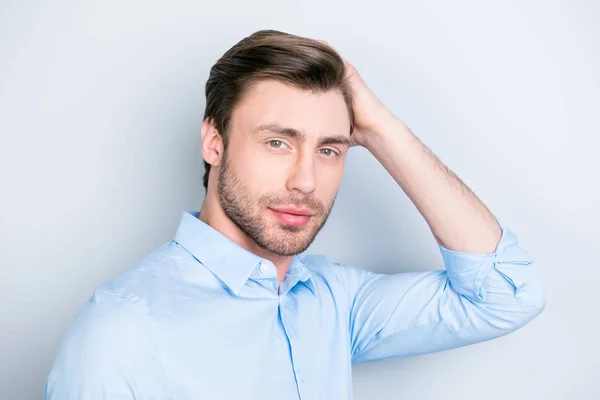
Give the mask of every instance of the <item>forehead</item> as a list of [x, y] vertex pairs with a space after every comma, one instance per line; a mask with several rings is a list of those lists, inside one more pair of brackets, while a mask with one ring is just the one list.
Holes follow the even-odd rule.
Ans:
[[232, 124], [245, 130], [250, 130], [260, 125], [275, 123], [300, 130], [311, 136], [322, 136], [328, 134], [349, 135], [350, 129], [350, 117], [344, 98], [339, 90], [333, 90], [325, 92], [313, 92], [305, 90], [274, 80], [264, 80], [252, 85], [235, 108], [232, 118]]

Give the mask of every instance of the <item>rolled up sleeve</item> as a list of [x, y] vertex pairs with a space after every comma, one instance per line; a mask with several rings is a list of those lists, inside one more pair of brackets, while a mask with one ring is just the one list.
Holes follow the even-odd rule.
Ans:
[[545, 306], [545, 296], [539, 279], [533, 266], [534, 260], [519, 244], [515, 234], [498, 220], [503, 233], [494, 252], [487, 254], [449, 250], [438, 243], [446, 270], [423, 272], [388, 274], [379, 274], [346, 265], [347, 288], [351, 294], [350, 303], [350, 328], [352, 351], [352, 359], [354, 363], [397, 357], [425, 354], [463, 346], [496, 338], [517, 330], [541, 313]]

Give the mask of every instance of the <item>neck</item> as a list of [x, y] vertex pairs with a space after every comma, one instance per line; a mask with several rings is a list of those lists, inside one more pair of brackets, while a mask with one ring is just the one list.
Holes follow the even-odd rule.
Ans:
[[278, 285], [282, 283], [294, 256], [282, 256], [273, 253], [260, 247], [237, 226], [231, 220], [224, 212], [216, 198], [211, 195], [211, 189], [207, 193], [198, 218], [240, 246], [257, 255], [272, 262], [278, 270]]

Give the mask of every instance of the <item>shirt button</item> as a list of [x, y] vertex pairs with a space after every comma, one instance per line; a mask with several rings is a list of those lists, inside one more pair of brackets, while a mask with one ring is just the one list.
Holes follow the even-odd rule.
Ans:
[[269, 266], [263, 263], [261, 263], [259, 268], [260, 272], [264, 274], [265, 273], [269, 270]]

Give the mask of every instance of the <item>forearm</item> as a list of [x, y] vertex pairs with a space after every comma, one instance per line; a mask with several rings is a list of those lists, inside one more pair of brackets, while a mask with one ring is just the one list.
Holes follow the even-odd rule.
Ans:
[[379, 161], [406, 193], [426, 220], [438, 242], [445, 247], [452, 250], [485, 253], [493, 253], [501, 236], [501, 230], [493, 215], [468, 187], [437, 158], [410, 130], [401, 120], [391, 116], [379, 124], [377, 131], [369, 137], [369, 142], [364, 145]]

